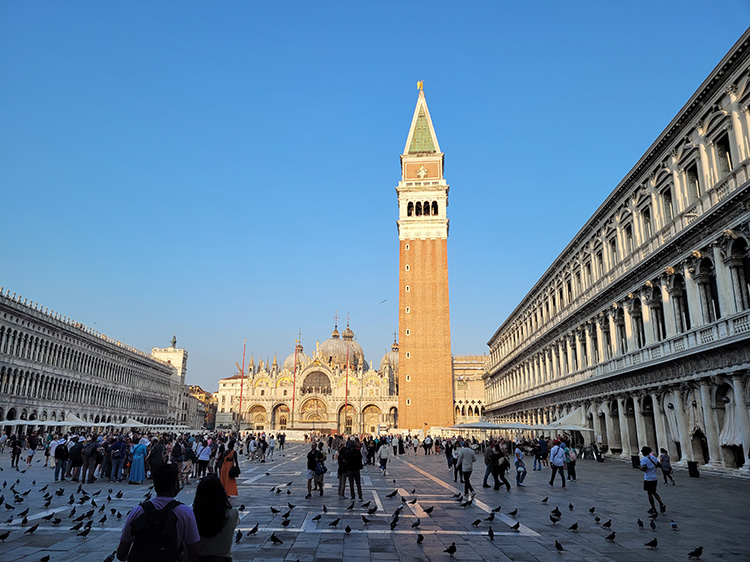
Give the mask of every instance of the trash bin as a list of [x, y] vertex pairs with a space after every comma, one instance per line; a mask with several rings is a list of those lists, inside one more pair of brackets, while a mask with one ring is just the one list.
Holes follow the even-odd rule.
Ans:
[[638, 455], [632, 455], [631, 457], [632, 467], [638, 469], [640, 468], [640, 459]]
[[694, 478], [698, 478], [701, 476], [700, 475], [698, 467], [698, 462], [696, 461], [687, 461], [689, 476]]

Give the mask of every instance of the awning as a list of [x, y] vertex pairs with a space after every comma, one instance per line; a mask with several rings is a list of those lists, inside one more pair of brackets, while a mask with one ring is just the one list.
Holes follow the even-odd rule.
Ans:
[[146, 424], [143, 423], [132, 419], [131, 418], [127, 418], [125, 424], [124, 422], [123, 426], [134, 427], [146, 427]]
[[461, 429], [498, 430], [524, 430], [533, 429], [533, 426], [520, 423], [504, 423], [498, 424], [487, 422], [474, 422], [470, 423], [457, 424], [450, 429]]
[[542, 430], [548, 430], [552, 431], [556, 430], [577, 431], [594, 431], [587, 426], [584, 411], [582, 407], [579, 407], [568, 414], [557, 420], [545, 425], [532, 426], [533, 429]]
[[95, 424], [87, 422], [79, 418], [71, 413], [67, 413], [64, 420], [58, 422], [58, 425], [73, 426], [90, 426]]

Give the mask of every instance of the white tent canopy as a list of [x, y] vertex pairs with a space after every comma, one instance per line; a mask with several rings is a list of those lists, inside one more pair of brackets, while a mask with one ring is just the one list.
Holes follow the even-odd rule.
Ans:
[[64, 420], [58, 422], [58, 425], [73, 426], [88, 426], [93, 425], [93, 423], [87, 422], [79, 418], [72, 413], [68, 412], [66, 415]]
[[573, 410], [568, 414], [557, 420], [545, 425], [532, 426], [533, 429], [554, 431], [555, 430], [580, 431], [593, 431], [591, 428], [587, 427], [583, 407], [578, 408]]
[[465, 423], [452, 426], [452, 429], [468, 429], [491, 430], [524, 430], [533, 429], [533, 426], [520, 423], [503, 423], [499, 424], [487, 422], [474, 422], [472, 423]]

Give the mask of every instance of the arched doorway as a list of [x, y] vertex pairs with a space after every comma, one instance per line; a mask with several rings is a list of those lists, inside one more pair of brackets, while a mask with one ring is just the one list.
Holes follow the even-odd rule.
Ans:
[[391, 428], [398, 428], [398, 409], [395, 407], [391, 407], [389, 411], [389, 424]]
[[[323, 401], [317, 398], [311, 398], [302, 405], [300, 409], [302, 419], [310, 425], [315, 432], [316, 424], [329, 421], [328, 420], [327, 406]], [[318, 430], [322, 425], [318, 425]]]
[[380, 421], [381, 412], [380, 408], [374, 405], [369, 405], [364, 408], [362, 413], [365, 432], [375, 434], [377, 433]]
[[340, 408], [338, 419], [338, 431], [341, 433], [351, 435], [354, 428], [354, 420], [356, 415], [356, 411], [353, 406], [350, 404]]
[[249, 412], [249, 420], [251, 425], [253, 429], [257, 431], [261, 431], [265, 430], [266, 420], [266, 409], [260, 405], [256, 405], [251, 408]]
[[289, 417], [290, 411], [289, 407], [285, 404], [280, 404], [275, 406], [272, 412], [272, 429], [277, 430], [286, 430], [289, 423]]

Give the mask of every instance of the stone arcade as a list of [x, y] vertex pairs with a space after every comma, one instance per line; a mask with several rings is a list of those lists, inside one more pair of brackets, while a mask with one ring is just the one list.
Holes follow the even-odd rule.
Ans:
[[712, 469], [750, 474], [750, 415], [747, 408], [750, 395], [750, 257], [750, 32], [745, 33], [633, 168], [597, 210], [488, 342], [490, 353], [485, 380], [488, 416], [493, 420], [544, 423], [562, 418], [592, 428], [583, 437], [607, 447], [610, 455], [637, 455], [641, 445], [667, 449], [679, 466], [693, 460]]

